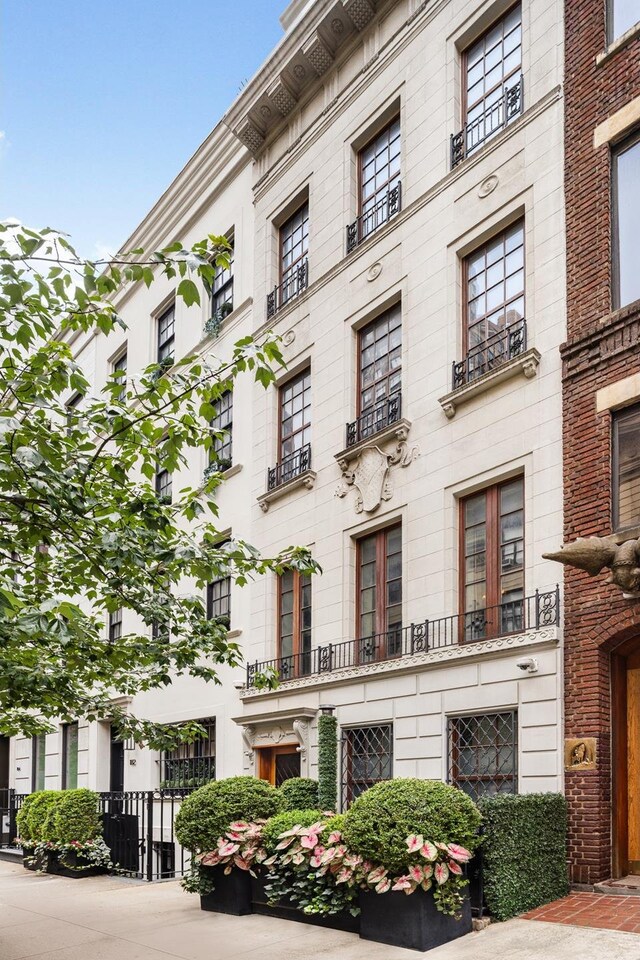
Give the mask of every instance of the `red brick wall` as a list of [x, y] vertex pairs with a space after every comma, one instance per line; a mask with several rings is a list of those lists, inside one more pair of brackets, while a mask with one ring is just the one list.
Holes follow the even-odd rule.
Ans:
[[[640, 369], [640, 303], [612, 314], [610, 148], [593, 149], [594, 127], [640, 93], [640, 41], [638, 37], [599, 67], [595, 56], [606, 48], [605, 0], [565, 0], [565, 180], [567, 243], [567, 310], [568, 340], [562, 350], [564, 366], [563, 396], [564, 422], [565, 538], [611, 534], [611, 415], [596, 413], [595, 391]], [[590, 883], [612, 876], [610, 652], [623, 632], [640, 626], [640, 601], [624, 601], [619, 590], [605, 583], [606, 574], [594, 578], [568, 567], [565, 572], [565, 736], [570, 737], [596, 737], [598, 752], [597, 770], [566, 773], [566, 791], [569, 802], [570, 857], [573, 882]]]

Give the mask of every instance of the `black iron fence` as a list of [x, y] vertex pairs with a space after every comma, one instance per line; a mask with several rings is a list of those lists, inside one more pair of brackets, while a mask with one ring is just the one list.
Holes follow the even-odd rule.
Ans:
[[463, 643], [468, 643], [505, 636], [525, 630], [539, 629], [559, 625], [560, 609], [559, 586], [545, 592], [536, 591], [532, 596], [450, 617], [413, 623], [408, 626], [394, 625], [385, 632], [353, 640], [323, 645], [300, 654], [247, 664], [246, 684], [248, 688], [255, 686], [261, 676], [273, 674], [282, 682], [305, 676], [329, 674], [342, 669], [426, 653]]
[[308, 443], [278, 463], [267, 471], [267, 490], [270, 491], [275, 489], [285, 483], [305, 473], [311, 469], [311, 444]]
[[346, 229], [346, 252], [349, 253], [380, 227], [382, 226], [401, 210], [401, 182], [388, 191], [382, 198], [356, 218], [354, 222], [348, 225]]
[[525, 352], [527, 348], [527, 336], [526, 321], [522, 319], [510, 325], [469, 350], [464, 360], [453, 363], [452, 372], [452, 390], [463, 386], [496, 369]]
[[521, 77], [513, 86], [506, 88], [500, 98], [486, 107], [480, 115], [467, 122], [461, 131], [451, 136], [450, 146], [451, 156], [451, 168], [454, 168], [475, 150], [523, 112], [523, 78]]
[[17, 847], [16, 841], [17, 835], [17, 827], [16, 820], [17, 814], [24, 800], [25, 795], [16, 793], [15, 789], [9, 788], [0, 788], [0, 848], [10, 848]]
[[275, 287], [267, 296], [267, 320], [273, 316], [284, 306], [293, 299], [297, 297], [308, 285], [308, 261], [306, 258], [302, 263], [293, 269], [286, 275], [281, 284]]
[[346, 448], [350, 447], [362, 440], [370, 437], [401, 419], [402, 411], [402, 401], [401, 392], [399, 391], [379, 402], [375, 407], [365, 411], [354, 421], [346, 424]]

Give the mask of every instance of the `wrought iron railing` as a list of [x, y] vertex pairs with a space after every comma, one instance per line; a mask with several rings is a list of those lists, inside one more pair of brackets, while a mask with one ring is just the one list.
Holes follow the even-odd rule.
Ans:
[[402, 413], [402, 401], [401, 392], [399, 391], [379, 402], [375, 407], [365, 411], [354, 421], [346, 424], [346, 448], [350, 447], [362, 440], [370, 437], [400, 420]]
[[14, 848], [18, 846], [16, 842], [18, 832], [16, 819], [26, 795], [16, 793], [15, 789], [11, 788], [0, 788], [0, 848]]
[[346, 227], [346, 252], [349, 253], [380, 227], [382, 226], [401, 210], [401, 182], [390, 190], [374, 205], [357, 217], [355, 221]]
[[505, 363], [525, 352], [527, 348], [527, 336], [526, 321], [522, 319], [511, 325], [469, 350], [464, 360], [452, 364], [452, 390], [457, 389], [500, 367]]
[[308, 260], [305, 258], [302, 262], [286, 276], [284, 280], [267, 295], [267, 320], [273, 316], [290, 301], [298, 296], [308, 285]]
[[494, 103], [488, 106], [482, 114], [466, 124], [461, 131], [451, 136], [450, 146], [451, 156], [451, 169], [455, 168], [463, 160], [500, 130], [507, 126], [513, 119], [521, 114], [523, 110], [523, 79], [522, 76], [514, 86], [505, 89], [501, 97]]
[[426, 653], [457, 645], [505, 636], [525, 630], [535, 630], [559, 624], [560, 610], [559, 586], [552, 590], [544, 592], [537, 591], [531, 596], [459, 615], [413, 623], [408, 626], [394, 625], [383, 633], [337, 643], [329, 643], [295, 655], [247, 664], [246, 684], [248, 688], [255, 687], [261, 678], [276, 678], [280, 683], [300, 677], [329, 674], [340, 670], [384, 661], [397, 660], [420, 653]]
[[189, 789], [196, 788], [215, 779], [215, 757], [174, 758], [163, 756], [161, 760], [161, 776], [160, 789]]
[[267, 471], [267, 490], [271, 491], [291, 480], [307, 472], [311, 469], [311, 445], [309, 442], [289, 456], [285, 458]]

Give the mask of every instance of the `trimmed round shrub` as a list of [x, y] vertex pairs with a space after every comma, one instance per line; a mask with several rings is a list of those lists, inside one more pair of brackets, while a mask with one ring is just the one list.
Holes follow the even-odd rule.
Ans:
[[478, 830], [481, 820], [481, 815], [472, 800], [461, 790], [438, 781], [411, 779], [394, 779], [376, 784], [358, 798], [345, 815], [343, 837], [348, 847], [368, 860], [381, 865], [392, 871], [402, 871], [407, 866], [408, 858], [406, 839], [411, 834], [421, 834], [425, 840], [444, 843], [455, 842], [473, 851], [479, 842]]
[[321, 839], [323, 843], [326, 843], [328, 838], [332, 832], [337, 831], [343, 832], [345, 819], [345, 814], [336, 814], [328, 819], [321, 833]]
[[218, 839], [226, 832], [230, 824], [236, 820], [253, 821], [259, 819], [268, 819], [283, 810], [284, 802], [281, 793], [267, 782], [250, 776], [240, 776], [211, 782], [196, 790], [184, 799], [175, 821], [176, 836], [179, 843], [194, 853], [211, 851], [216, 848]]
[[69, 843], [76, 841], [83, 843], [94, 839], [102, 833], [102, 824], [98, 809], [99, 798], [96, 793], [86, 788], [63, 790], [55, 809], [55, 829], [58, 841], [64, 843]]
[[26, 824], [29, 839], [34, 842], [49, 841], [57, 841], [56, 818], [57, 808], [62, 796], [63, 791], [44, 790], [33, 794], [22, 822]]
[[40, 792], [34, 792], [25, 797], [16, 816], [16, 824], [19, 838], [23, 840], [28, 841], [32, 839], [29, 827], [28, 820], [29, 811], [34, 801]]
[[304, 810], [318, 807], [318, 784], [315, 780], [301, 777], [297, 777], [286, 780], [280, 787], [279, 790], [284, 799], [286, 810]]
[[271, 817], [265, 826], [263, 835], [265, 847], [270, 854], [274, 852], [281, 834], [292, 829], [296, 826], [306, 827], [322, 819], [322, 812], [316, 809], [301, 809], [299, 810], [288, 810]]

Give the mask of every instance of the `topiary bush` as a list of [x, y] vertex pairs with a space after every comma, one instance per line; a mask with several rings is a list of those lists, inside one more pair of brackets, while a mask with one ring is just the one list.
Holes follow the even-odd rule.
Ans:
[[81, 788], [61, 791], [61, 795], [55, 807], [54, 817], [56, 838], [59, 842], [64, 843], [78, 842], [83, 843], [93, 840], [102, 834], [102, 822], [98, 809], [99, 799], [98, 794], [86, 788]]
[[26, 824], [28, 837], [21, 837], [36, 843], [46, 841], [54, 842], [58, 840], [56, 828], [56, 810], [62, 796], [63, 791], [44, 790], [34, 793], [21, 822], [21, 834], [22, 836], [22, 823]]
[[28, 821], [29, 810], [35, 799], [39, 794], [39, 792], [34, 792], [25, 797], [16, 816], [16, 823], [18, 835], [22, 841], [29, 841], [32, 839]]
[[343, 838], [348, 847], [365, 858], [392, 871], [401, 871], [406, 867], [408, 855], [406, 840], [410, 834], [419, 834], [430, 842], [457, 843], [473, 852], [479, 841], [478, 831], [481, 820], [480, 812], [471, 799], [461, 790], [438, 781], [411, 779], [394, 779], [376, 784], [360, 796], [347, 811], [344, 821]]
[[483, 830], [484, 892], [487, 905], [493, 917], [498, 920], [506, 920], [541, 905], [563, 897], [569, 892], [566, 858], [567, 806], [564, 795], [552, 793], [518, 795], [502, 795], [480, 800], [479, 805], [483, 818]]
[[337, 806], [337, 718], [333, 715], [322, 713], [318, 720], [318, 806], [324, 810], [335, 810]]
[[336, 831], [343, 832], [345, 819], [345, 814], [337, 814], [327, 819], [325, 825], [321, 833], [321, 839], [323, 843], [327, 842], [329, 836]]
[[283, 796], [286, 810], [304, 810], [318, 807], [318, 784], [316, 780], [300, 777], [296, 777], [285, 781], [278, 789]]
[[179, 843], [194, 853], [207, 852], [216, 848], [218, 839], [225, 833], [231, 823], [237, 820], [252, 821], [260, 819], [268, 819], [283, 810], [284, 802], [281, 792], [265, 781], [247, 775], [211, 782], [196, 790], [184, 799], [175, 821], [176, 836]]
[[270, 818], [264, 828], [263, 835], [263, 840], [265, 848], [269, 854], [274, 853], [281, 834], [292, 829], [296, 826], [307, 827], [323, 819], [322, 811], [315, 809], [286, 810]]

